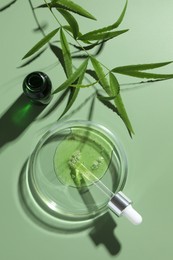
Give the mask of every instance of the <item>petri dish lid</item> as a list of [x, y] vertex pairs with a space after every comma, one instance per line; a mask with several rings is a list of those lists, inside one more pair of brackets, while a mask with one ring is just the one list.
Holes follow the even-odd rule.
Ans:
[[89, 121], [70, 121], [66, 122], [54, 124], [41, 138], [34, 149], [28, 161], [27, 170], [27, 180], [30, 193], [37, 205], [46, 215], [59, 220], [71, 222], [84, 221], [97, 217], [106, 212], [109, 198], [102, 193], [94, 183], [94, 182], [83, 180], [82, 175], [78, 169], [71, 168], [69, 162], [74, 158], [79, 160], [99, 179], [113, 192], [117, 192], [123, 188], [127, 177], [127, 161], [126, 156], [118, 137], [103, 126]]

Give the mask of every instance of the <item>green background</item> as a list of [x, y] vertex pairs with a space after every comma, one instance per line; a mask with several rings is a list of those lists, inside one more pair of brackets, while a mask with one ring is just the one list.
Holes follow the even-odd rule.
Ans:
[[[173, 191], [172, 187], [173, 177], [172, 173], [173, 123], [172, 115], [173, 105], [173, 91], [172, 80], [132, 87], [122, 86], [122, 96], [135, 131], [134, 139], [130, 139], [123, 124], [119, 118], [96, 101], [93, 116], [93, 121], [100, 123], [107, 127], [113, 132], [117, 132], [123, 144], [127, 154], [129, 165], [129, 170], [127, 182], [124, 191], [134, 202], [135, 206], [143, 217], [143, 224], [139, 226], [134, 226], [124, 219], [109, 215], [107, 224], [99, 225], [98, 232], [94, 240], [90, 234], [91, 229], [75, 234], [63, 234], [43, 228], [31, 219], [24, 210], [19, 199], [19, 178], [22, 168], [39, 136], [50, 124], [56, 120], [61, 113], [65, 104], [60, 106], [45, 117], [49, 110], [49, 106], [41, 113], [37, 111], [23, 115], [20, 111], [23, 105], [20, 96], [22, 92], [22, 81], [27, 74], [36, 70], [41, 70], [49, 74], [55, 89], [65, 78], [59, 65], [53, 68], [47, 68], [56, 62], [55, 56], [48, 49], [38, 60], [27, 66], [19, 69], [22, 56], [42, 37], [40, 33], [34, 33], [32, 29], [36, 27], [28, 1], [18, 1], [6, 11], [0, 13], [0, 104], [1, 117], [0, 124], [1, 133], [0, 166], [1, 170], [0, 179], [0, 260], [7, 260], [70, 259], [95, 259], [106, 260], [115, 258], [119, 260], [134, 259], [147, 259], [170, 260], [172, 255], [172, 226], [173, 212], [172, 203]], [[173, 20], [173, 0], [129, 0], [126, 16], [120, 28], [124, 29], [129, 28], [129, 32], [120, 36], [109, 43], [98, 59], [111, 68], [122, 65], [168, 61], [173, 59], [173, 32], [172, 28]], [[83, 32], [113, 23], [120, 13], [125, 1], [108, 0], [82, 1], [74, 1], [80, 4], [98, 18], [98, 22], [90, 21], [84, 18], [78, 18]], [[50, 26], [46, 29], [46, 33], [56, 28], [56, 24], [49, 12], [39, 10], [38, 15], [40, 22], [49, 21]], [[87, 119], [91, 101], [73, 115], [70, 119]], [[90, 89], [83, 89], [74, 108], [78, 107], [92, 92]], [[119, 76], [118, 80], [122, 83], [138, 82], [138, 79]], [[157, 71], [172, 73], [173, 65], [168, 66]], [[105, 247], [106, 243], [111, 247], [112, 253]], [[97, 238], [102, 238], [105, 243], [99, 243]], [[5, 5], [8, 1], [1, 1], [1, 6]], [[58, 100], [56, 96], [51, 105]], [[35, 5], [42, 2], [37, 0]]]

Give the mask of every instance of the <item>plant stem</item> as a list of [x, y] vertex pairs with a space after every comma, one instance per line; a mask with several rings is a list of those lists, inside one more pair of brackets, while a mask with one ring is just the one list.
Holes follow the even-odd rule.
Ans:
[[[61, 28], [63, 28], [68, 35], [75, 41], [78, 45], [85, 53], [88, 57], [91, 57], [92, 55], [91, 56], [80, 43], [77, 39], [73, 39], [75, 38], [69, 33], [69, 31], [64, 28], [63, 27], [62, 25], [54, 13], [49, 6], [46, 0], [44, 0], [45, 3], [54, 17], [56, 21], [57, 21]], [[99, 61], [99, 62], [108, 72], [106, 75], [105, 73], [105, 78], [110, 71], [110, 69], [109, 69], [103, 64]]]
[[46, 36], [42, 28], [41, 27], [36, 15], [34, 9], [33, 5], [31, 0], [29, 0], [29, 2], [33, 15], [37, 25], [40, 31], [42, 32], [43, 36]]

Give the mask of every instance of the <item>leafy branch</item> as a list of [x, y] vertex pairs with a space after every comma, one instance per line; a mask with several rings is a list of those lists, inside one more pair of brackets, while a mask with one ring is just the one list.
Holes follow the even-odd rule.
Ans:
[[[46, 35], [42, 30], [43, 38], [38, 42], [24, 55], [23, 59], [30, 58], [26, 64], [31, 62], [36, 59], [34, 57], [40, 56], [43, 52], [42, 47], [49, 46], [59, 60], [63, 68], [66, 77], [65, 81], [58, 85], [53, 93], [54, 95], [64, 90], [69, 89], [70, 95], [65, 108], [61, 116], [60, 117], [64, 116], [72, 106], [76, 99], [80, 90], [83, 88], [97, 86], [98, 90], [101, 88], [105, 93], [104, 97], [98, 93], [97, 96], [98, 100], [118, 115], [123, 121], [130, 135], [134, 134], [133, 129], [122, 99], [120, 85], [115, 74], [121, 74], [127, 76], [139, 78], [145, 78], [150, 80], [164, 80], [173, 78], [173, 74], [159, 74], [148, 72], [148, 70], [152, 70], [158, 68], [168, 65], [173, 61], [157, 63], [133, 65], [128, 65], [109, 69], [97, 59], [95, 55], [90, 53], [91, 50], [98, 48], [96, 54], [102, 49], [105, 43], [127, 32], [129, 29], [117, 30], [124, 18], [127, 8], [128, 0], [126, 0], [124, 7], [119, 17], [113, 24], [82, 34], [80, 31], [80, 27], [74, 15], [79, 15], [86, 19], [95, 20], [97, 19], [89, 12], [82, 7], [69, 0], [53, 0], [49, 2], [45, 0], [43, 1], [45, 2], [34, 9], [38, 9], [47, 8], [54, 17], [57, 25], [54, 30], [53, 30]], [[74, 63], [75, 57], [74, 53], [78, 53], [78, 57], [82, 59], [81, 64], [76, 68]], [[84, 83], [89, 74], [95, 80], [89, 84]], [[59, 33], [59, 41], [56, 41], [56, 46], [51, 43], [52, 39]], [[59, 17], [63, 17], [66, 23], [64, 25], [59, 21]]]

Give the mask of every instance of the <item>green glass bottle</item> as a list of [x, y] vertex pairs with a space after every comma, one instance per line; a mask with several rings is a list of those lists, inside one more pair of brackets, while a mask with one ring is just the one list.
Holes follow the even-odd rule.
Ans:
[[52, 97], [51, 91], [52, 89], [52, 84], [50, 79], [45, 73], [38, 71], [36, 71], [31, 73], [26, 76], [23, 82], [23, 90], [25, 95], [31, 100], [35, 103], [40, 104], [46, 105], [51, 101]]

